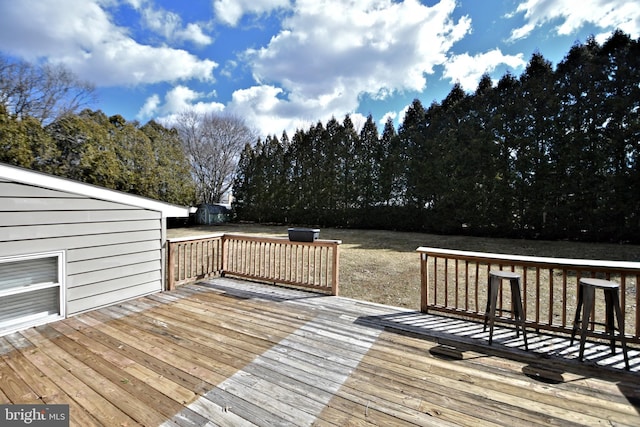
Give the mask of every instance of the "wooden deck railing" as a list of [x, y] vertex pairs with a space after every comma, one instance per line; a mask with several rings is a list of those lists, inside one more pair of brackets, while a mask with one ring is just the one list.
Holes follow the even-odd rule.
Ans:
[[223, 268], [224, 274], [276, 283], [292, 285], [308, 288], [337, 295], [338, 291], [339, 241], [331, 240], [317, 240], [313, 242], [296, 242], [283, 238], [273, 238], [226, 234], [224, 238], [224, 255]]
[[[628, 262], [532, 257], [461, 251], [436, 248], [420, 247], [421, 271], [421, 310], [443, 312], [475, 318], [483, 318], [486, 305], [486, 293], [489, 269], [516, 271], [522, 275], [522, 296], [527, 325], [533, 328], [565, 333], [571, 333], [577, 302], [578, 283], [581, 277], [597, 277], [615, 281], [621, 284], [620, 300], [625, 322], [624, 327], [626, 336], [630, 342], [640, 343], [640, 295], [637, 288], [640, 278], [640, 262]], [[509, 286], [503, 286], [499, 295], [498, 308], [510, 309]], [[604, 321], [604, 297], [597, 293], [595, 312], [598, 321]], [[602, 335], [604, 330], [591, 328], [594, 336]]]
[[167, 287], [170, 291], [180, 285], [212, 277], [220, 276], [222, 272], [223, 262], [223, 233], [217, 233], [203, 236], [168, 239], [167, 252], [168, 267], [167, 268]]
[[237, 234], [220, 234], [168, 240], [168, 289], [173, 289], [179, 285], [220, 275], [241, 277], [271, 283], [298, 286], [336, 295], [339, 291], [339, 249], [340, 241], [332, 240], [317, 240], [313, 242], [297, 242], [282, 238], [260, 237]]

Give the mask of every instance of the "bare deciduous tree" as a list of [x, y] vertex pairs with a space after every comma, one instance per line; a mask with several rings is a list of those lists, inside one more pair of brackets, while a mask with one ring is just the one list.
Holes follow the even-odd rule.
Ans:
[[74, 74], [62, 65], [53, 65], [49, 64], [37, 65], [22, 61], [11, 61], [5, 57], [0, 56], [0, 103], [4, 105], [8, 114], [18, 118], [33, 117], [41, 123], [46, 124], [67, 113], [75, 113], [95, 100], [95, 88], [91, 83], [79, 80]]
[[196, 184], [198, 200], [207, 203], [216, 203], [221, 202], [222, 198], [231, 188], [240, 152], [247, 143], [251, 143], [255, 138], [255, 134], [246, 124], [243, 119], [232, 115], [202, 114], [189, 110], [180, 114], [176, 126], [179, 132], [192, 167], [192, 171]]

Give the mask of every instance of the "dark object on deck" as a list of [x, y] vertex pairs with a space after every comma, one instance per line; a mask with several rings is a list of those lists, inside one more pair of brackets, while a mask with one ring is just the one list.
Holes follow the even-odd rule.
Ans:
[[288, 231], [289, 241], [306, 242], [312, 242], [318, 239], [320, 231], [320, 229], [302, 228], [289, 228]]
[[[528, 351], [528, 346], [525, 328], [525, 321], [520, 288], [520, 274], [507, 271], [490, 271], [488, 294], [484, 320], [484, 331], [488, 322], [490, 326], [489, 345], [493, 344], [492, 343], [495, 315], [495, 311], [508, 311], [513, 313], [515, 318], [516, 330], [517, 336], [519, 336], [519, 327], [523, 328], [522, 329], [525, 347]], [[511, 287], [511, 310], [500, 310], [496, 309], [498, 292], [503, 280], [509, 280]]]
[[197, 225], [210, 225], [221, 224], [228, 221], [231, 215], [231, 210], [226, 207], [222, 205], [208, 204], [202, 204], [198, 206], [195, 216], [195, 221]]
[[[603, 324], [610, 336], [610, 345], [612, 353], [615, 354], [615, 330], [617, 329], [619, 333], [618, 339], [621, 343], [626, 370], [630, 369], [624, 332], [624, 319], [621, 310], [619, 296], [620, 284], [612, 281], [593, 278], [581, 278], [579, 283], [578, 294], [578, 304], [576, 310], [573, 329], [571, 339], [571, 346], [578, 329], [580, 329], [581, 334], [579, 356], [581, 362], [584, 358], [584, 350], [587, 332], [590, 324], [601, 324], [601, 323], [589, 320], [594, 306], [595, 289], [601, 289], [604, 291], [606, 310], [606, 323]], [[614, 312], [617, 323], [617, 328], [614, 324]], [[579, 312], [583, 309], [582, 313]]]

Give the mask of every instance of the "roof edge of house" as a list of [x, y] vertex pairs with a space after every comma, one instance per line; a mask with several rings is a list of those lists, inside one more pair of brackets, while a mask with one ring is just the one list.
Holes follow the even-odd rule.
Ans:
[[96, 199], [119, 203], [137, 207], [161, 212], [163, 217], [189, 217], [189, 207], [176, 205], [103, 187], [28, 169], [16, 166], [0, 163], [0, 178], [19, 183], [31, 185], [47, 189], [61, 191]]

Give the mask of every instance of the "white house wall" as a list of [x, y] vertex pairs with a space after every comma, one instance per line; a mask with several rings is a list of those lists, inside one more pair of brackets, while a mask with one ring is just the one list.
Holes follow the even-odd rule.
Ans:
[[66, 250], [66, 274], [67, 316], [159, 291], [162, 286], [162, 239], [163, 221], [161, 212], [65, 192], [47, 189], [0, 179], [0, 257], [50, 251]]

